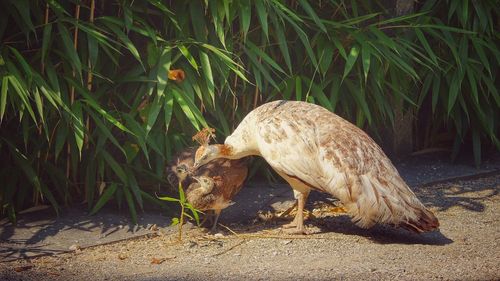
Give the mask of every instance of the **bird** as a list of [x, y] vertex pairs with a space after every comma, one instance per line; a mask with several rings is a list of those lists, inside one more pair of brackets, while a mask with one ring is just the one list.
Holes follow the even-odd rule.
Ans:
[[186, 199], [193, 207], [201, 211], [213, 210], [215, 214], [215, 218], [211, 229], [212, 233], [216, 231], [218, 220], [222, 210], [234, 204], [235, 203], [231, 200], [241, 189], [248, 172], [248, 169], [246, 163], [231, 161], [226, 161], [223, 166], [219, 171], [223, 171], [216, 176], [193, 176], [194, 182], [190, 184], [186, 191]]
[[168, 181], [173, 188], [178, 188], [179, 183], [183, 186], [189, 186], [193, 181], [190, 176], [189, 172], [192, 167], [194, 163], [194, 156], [196, 151], [199, 147], [190, 147], [173, 156], [173, 159], [167, 164], [166, 171], [166, 177]]
[[303, 211], [308, 196], [311, 190], [329, 193], [341, 201], [354, 223], [363, 228], [368, 228], [378, 223], [388, 224], [419, 233], [436, 230], [439, 226], [439, 222], [435, 215], [423, 205], [401, 177], [397, 170], [376, 142], [362, 130], [346, 120], [321, 106], [301, 101], [278, 100], [266, 103], [249, 112], [230, 136], [225, 139], [224, 144], [217, 144], [201, 146], [196, 150], [194, 167], [199, 167], [215, 159], [236, 159], [252, 155], [262, 156], [276, 172], [290, 184], [298, 204], [297, 214], [292, 222], [283, 226], [290, 233], [307, 234], [304, 225]]
[[187, 201], [196, 209], [202, 211], [214, 210], [215, 218], [211, 231], [215, 231], [217, 226], [218, 219], [222, 210], [233, 204], [232, 199], [241, 189], [248, 174], [247, 158], [234, 160], [224, 159], [218, 159], [198, 169], [193, 169], [194, 159], [194, 154], [198, 147], [191, 147], [175, 155], [167, 168], [167, 179], [173, 187], [178, 186], [180, 182], [186, 196]]

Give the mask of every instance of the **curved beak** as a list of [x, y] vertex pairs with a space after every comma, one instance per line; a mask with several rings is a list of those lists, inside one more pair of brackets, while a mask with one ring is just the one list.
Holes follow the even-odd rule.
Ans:
[[194, 164], [193, 164], [191, 169], [194, 171], [195, 170], [201, 166], [200, 163], [195, 161]]
[[200, 182], [200, 178], [198, 177], [193, 176], [192, 178], [198, 182]]

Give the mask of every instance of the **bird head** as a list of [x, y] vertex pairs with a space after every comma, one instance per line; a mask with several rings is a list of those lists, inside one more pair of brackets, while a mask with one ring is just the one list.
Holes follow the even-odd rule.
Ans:
[[201, 145], [197, 150], [195, 154], [195, 158], [194, 162], [193, 169], [197, 169], [199, 167], [204, 165], [213, 160], [217, 158], [223, 157], [222, 153], [221, 148], [224, 145]]
[[167, 173], [167, 179], [170, 184], [174, 188], [178, 186], [179, 182], [183, 182], [189, 175], [190, 173], [190, 169], [184, 164], [179, 164], [168, 168]]
[[201, 188], [206, 189], [211, 189], [215, 183], [214, 182], [212, 178], [205, 176], [202, 176], [198, 177], [193, 177], [193, 179], [197, 181], [200, 185]]

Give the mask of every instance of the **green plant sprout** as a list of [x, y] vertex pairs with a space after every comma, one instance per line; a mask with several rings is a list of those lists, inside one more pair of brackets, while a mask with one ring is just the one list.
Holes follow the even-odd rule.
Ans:
[[[178, 202], [181, 207], [181, 212], [179, 217], [172, 218], [171, 226], [179, 225], [178, 234], [179, 232], [179, 241], [182, 241], [182, 226], [184, 222], [184, 216], [196, 221], [197, 226], [200, 226], [199, 215], [198, 213], [201, 212], [193, 207], [190, 203], [187, 202], [183, 188], [181, 183], [179, 183], [178, 188], [179, 198], [166, 197], [158, 197], [158, 199], [171, 202]], [[186, 208], [190, 210], [192, 214], [192, 216], [185, 212]]]

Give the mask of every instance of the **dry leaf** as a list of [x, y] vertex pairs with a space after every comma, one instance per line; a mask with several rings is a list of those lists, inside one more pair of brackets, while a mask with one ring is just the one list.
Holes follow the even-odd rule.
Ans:
[[28, 270], [32, 268], [34, 266], [32, 265], [25, 265], [27, 266], [22, 266], [16, 267], [13, 269], [17, 272], [20, 272]]
[[167, 256], [163, 258], [152, 258], [151, 263], [152, 264], [160, 264], [167, 260], [170, 260], [176, 258], [176, 256], [174, 255], [171, 255]]
[[174, 70], [169, 70], [168, 74], [168, 78], [171, 80], [177, 81], [178, 82], [182, 82], [185, 78], [185, 74], [183, 70], [179, 69], [172, 69]]
[[152, 258], [151, 263], [152, 264], [159, 264], [163, 263], [166, 259], [164, 258]]

